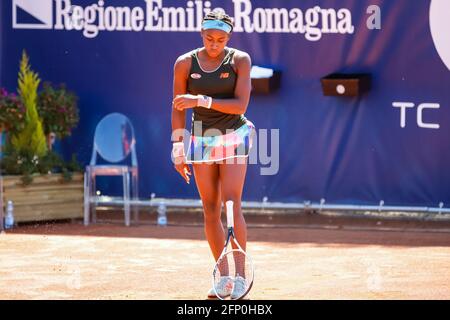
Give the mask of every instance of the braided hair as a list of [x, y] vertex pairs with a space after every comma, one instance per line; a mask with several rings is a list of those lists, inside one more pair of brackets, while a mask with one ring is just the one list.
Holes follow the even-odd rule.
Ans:
[[219, 9], [215, 9], [204, 16], [203, 21], [214, 20], [219, 20], [227, 24], [231, 27], [231, 31], [230, 34], [233, 31], [234, 25], [233, 19], [227, 14], [223, 10]]

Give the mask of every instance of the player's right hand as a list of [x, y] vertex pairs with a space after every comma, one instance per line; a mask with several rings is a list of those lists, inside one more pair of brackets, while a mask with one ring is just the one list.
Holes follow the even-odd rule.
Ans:
[[185, 159], [183, 155], [182, 157], [178, 157], [174, 159], [174, 164], [175, 168], [181, 176], [185, 179], [186, 183], [190, 184], [190, 177], [192, 173], [189, 167], [185, 162]]

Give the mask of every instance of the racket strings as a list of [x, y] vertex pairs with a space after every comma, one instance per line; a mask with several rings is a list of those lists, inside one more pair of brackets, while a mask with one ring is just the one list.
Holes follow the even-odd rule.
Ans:
[[237, 251], [233, 251], [227, 253], [221, 257], [217, 263], [216, 267], [221, 276], [229, 276], [233, 277], [240, 276], [247, 279], [246, 275], [248, 274], [247, 269], [248, 271], [247, 260], [248, 260], [246, 256], [243, 252]]
[[214, 274], [214, 284], [217, 289], [224, 285], [224, 279], [229, 279], [230, 283], [235, 283], [237, 278], [245, 287], [244, 290], [247, 291], [253, 283], [253, 268], [251, 264], [251, 261], [243, 251], [239, 250], [233, 250], [226, 253], [217, 261]]

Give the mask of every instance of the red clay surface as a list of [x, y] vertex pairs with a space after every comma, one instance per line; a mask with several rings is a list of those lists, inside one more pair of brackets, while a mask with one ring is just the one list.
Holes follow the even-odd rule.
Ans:
[[[201, 226], [179, 226], [159, 227], [147, 224], [126, 228], [119, 222], [112, 224], [100, 224], [84, 227], [80, 222], [42, 225], [26, 225], [0, 235], [0, 299], [204, 299], [211, 284], [210, 276], [214, 263]], [[252, 300], [282, 299], [450, 299], [450, 232], [430, 232], [426, 230], [404, 231], [352, 230], [302, 226], [277, 228], [273, 227], [257, 228], [249, 224], [248, 237], [248, 251], [255, 263], [255, 282], [250, 296]]]

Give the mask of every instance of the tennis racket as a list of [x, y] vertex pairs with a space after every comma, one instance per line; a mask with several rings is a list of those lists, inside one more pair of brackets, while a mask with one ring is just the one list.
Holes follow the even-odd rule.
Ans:
[[[227, 222], [228, 232], [223, 251], [222, 252], [215, 265], [212, 278], [214, 291], [216, 295], [219, 299], [223, 300], [229, 296], [233, 301], [244, 298], [249, 292], [253, 284], [254, 276], [254, 268], [250, 257], [242, 248], [236, 239], [234, 231], [233, 201], [226, 201], [227, 215]], [[235, 245], [234, 249], [231, 245], [228, 249], [231, 238]]]

